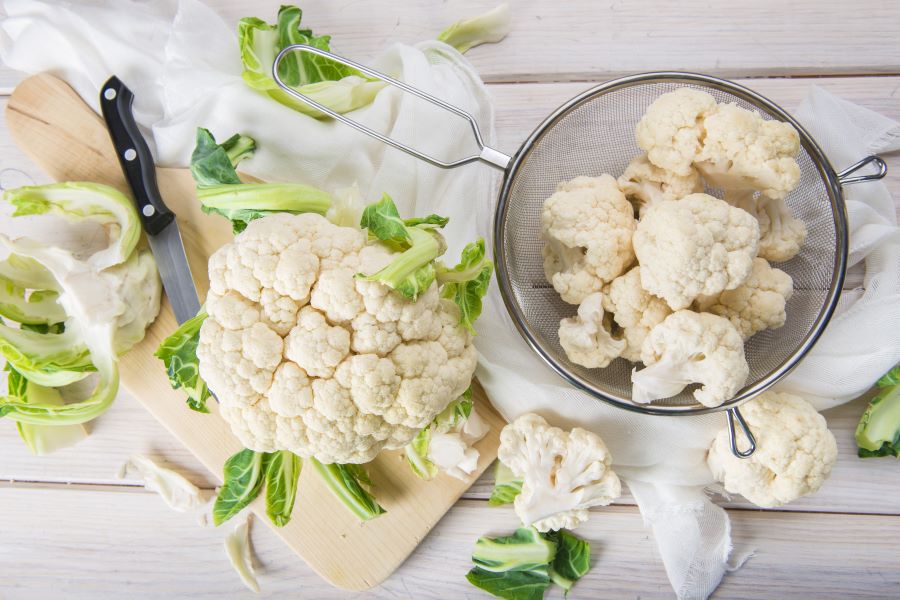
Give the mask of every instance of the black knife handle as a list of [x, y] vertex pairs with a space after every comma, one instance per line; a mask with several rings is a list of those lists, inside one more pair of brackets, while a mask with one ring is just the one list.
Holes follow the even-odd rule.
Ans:
[[144, 228], [151, 235], [156, 235], [174, 220], [175, 216], [168, 208], [163, 201], [158, 188], [154, 162], [151, 152], [136, 123], [132, 110], [134, 95], [116, 76], [112, 76], [102, 87], [100, 93], [100, 103], [103, 116], [121, 167], [133, 193]]

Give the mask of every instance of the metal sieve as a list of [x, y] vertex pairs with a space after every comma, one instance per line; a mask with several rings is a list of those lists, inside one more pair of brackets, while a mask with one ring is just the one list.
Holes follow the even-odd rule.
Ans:
[[[297, 44], [282, 49], [273, 66], [273, 78], [285, 92], [328, 115], [391, 146], [440, 168], [452, 168], [481, 160], [505, 172], [493, 223], [493, 242], [498, 284], [507, 309], [524, 340], [553, 370], [576, 387], [598, 399], [624, 409], [654, 415], [692, 415], [727, 410], [732, 451], [741, 458], [752, 455], [756, 441], [736, 407], [773, 385], [788, 373], [816, 343], [836, 307], [844, 279], [848, 250], [847, 218], [841, 186], [883, 178], [887, 167], [881, 159], [870, 155], [838, 174], [804, 128], [774, 103], [747, 88], [719, 78], [690, 73], [660, 72], [623, 77], [594, 87], [562, 105], [540, 124], [512, 157], [485, 146], [477, 123], [470, 114], [426, 93], [369, 68], [317, 48]], [[587, 369], [569, 361], [558, 340], [559, 320], [574, 315], [577, 307], [563, 302], [545, 278], [541, 253], [540, 216], [543, 203], [555, 190], [557, 183], [582, 175], [621, 174], [632, 158], [642, 152], [635, 140], [634, 129], [650, 104], [663, 93], [687, 86], [709, 92], [719, 103], [728, 102], [793, 125], [800, 135], [800, 185], [785, 199], [793, 214], [807, 224], [808, 236], [799, 255], [777, 266], [794, 278], [794, 294], [787, 304], [785, 326], [756, 334], [744, 345], [750, 373], [746, 384], [735, 397], [716, 408], [703, 407], [692, 398], [693, 385], [677, 396], [646, 405], [631, 401], [631, 363], [619, 358], [604, 369]], [[277, 68], [287, 52], [308, 52], [334, 60], [394, 86], [467, 120], [480, 153], [447, 162], [403, 144], [320, 104], [287, 85], [280, 79]], [[735, 419], [744, 431], [746, 450], [738, 449]], [[877, 167], [876, 174], [850, 176], [870, 163]], [[721, 190], [707, 189], [708, 193], [721, 197]]]

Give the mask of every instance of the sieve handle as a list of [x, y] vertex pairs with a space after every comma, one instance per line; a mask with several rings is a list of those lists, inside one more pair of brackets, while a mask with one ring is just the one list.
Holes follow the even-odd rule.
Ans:
[[[840, 183], [843, 186], [864, 182], [880, 180], [887, 174], [887, 166], [883, 159], [875, 155], [871, 155], [861, 160], [840, 172], [837, 176]], [[870, 164], [874, 164], [877, 170], [876, 173], [864, 175], [849, 176]]]
[[[756, 451], [756, 440], [738, 408], [731, 408], [727, 410], [727, 418], [730, 444], [732, 452], [735, 456], [742, 459], [750, 457]], [[742, 451], [738, 448], [735, 422], [736, 418], [742, 430], [748, 441], [748, 445], [747, 449]]]
[[[485, 145], [478, 125], [474, 117], [465, 111], [425, 92], [363, 65], [321, 49], [302, 44], [295, 44], [283, 48], [276, 57], [272, 69], [272, 77], [280, 88], [296, 99], [365, 134], [439, 168], [453, 168], [480, 160], [502, 170], [506, 168], [512, 158]], [[369, 76], [399, 88], [415, 96], [427, 101], [468, 121], [481, 154], [473, 155], [449, 162], [438, 159], [382, 134], [323, 105], [283, 82], [279, 74], [279, 66], [286, 55], [293, 52], [306, 52], [320, 56], [350, 67]]]

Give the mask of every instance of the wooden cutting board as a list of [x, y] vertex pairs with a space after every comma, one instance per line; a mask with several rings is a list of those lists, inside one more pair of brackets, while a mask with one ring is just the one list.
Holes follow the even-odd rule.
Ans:
[[[381, 453], [369, 466], [378, 499], [388, 513], [363, 524], [335, 499], [311, 467], [302, 470], [293, 518], [287, 526], [274, 531], [320, 575], [337, 587], [365, 591], [387, 578], [409, 555], [460, 496], [496, 457], [499, 430], [505, 422], [490, 406], [480, 386], [474, 386], [477, 409], [491, 426], [491, 431], [477, 446], [481, 454], [476, 473], [465, 483], [444, 475], [427, 482], [415, 476], [398, 451]], [[111, 185], [129, 194], [103, 122], [66, 83], [47, 74], [27, 79], [16, 88], [7, 105], [6, 118], [11, 135], [21, 149], [56, 181], [91, 181]], [[160, 361], [152, 355], [159, 343], [177, 327], [169, 305], [164, 298], [161, 312], [144, 340], [120, 360], [122, 384], [220, 480], [224, 461], [242, 447], [210, 402], [212, 414], [200, 414], [186, 408], [183, 394], [171, 389]], [[201, 300], [209, 289], [206, 265], [209, 255], [232, 238], [230, 224], [221, 217], [203, 214], [195, 196], [192, 178], [186, 169], [158, 168], [159, 189], [168, 205], [176, 214]], [[270, 524], [260, 500], [252, 505], [258, 523]]]

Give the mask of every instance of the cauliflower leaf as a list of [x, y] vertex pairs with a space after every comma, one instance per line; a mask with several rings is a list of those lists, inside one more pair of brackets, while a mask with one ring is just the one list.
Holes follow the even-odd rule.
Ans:
[[187, 396], [187, 406], [196, 412], [209, 413], [206, 403], [211, 394], [206, 383], [199, 375], [199, 363], [196, 352], [200, 334], [201, 325], [208, 316], [203, 306], [198, 314], [185, 322], [160, 344], [154, 355], [164, 362], [172, 389], [183, 389]]
[[877, 381], [878, 394], [869, 403], [857, 426], [855, 437], [858, 448], [858, 455], [863, 458], [869, 457], [888, 456], [900, 457], [900, 366], [896, 366]]
[[480, 239], [467, 245], [462, 252], [460, 261], [454, 268], [448, 268], [439, 262], [437, 266], [437, 279], [441, 287], [441, 297], [453, 300], [460, 310], [460, 325], [465, 326], [471, 333], [475, 334], [474, 322], [480, 315], [482, 311], [482, 300], [488, 290], [493, 272], [493, 262], [486, 257], [485, 244], [484, 239]]
[[508, 3], [503, 3], [492, 10], [477, 16], [455, 22], [439, 34], [437, 39], [455, 48], [461, 54], [476, 46], [487, 43], [496, 43], [501, 41], [507, 36], [511, 29], [511, 17]]
[[[41, 425], [18, 422], [16, 424], [19, 435], [31, 453], [38, 456], [43, 456], [73, 445], [86, 438], [88, 434], [84, 427], [79, 424], [61, 426], [55, 425]], [[60, 406], [64, 405], [63, 398], [56, 388], [39, 385], [26, 379], [7, 362], [6, 369], [8, 371], [7, 382], [8, 395], [23, 402]]]

